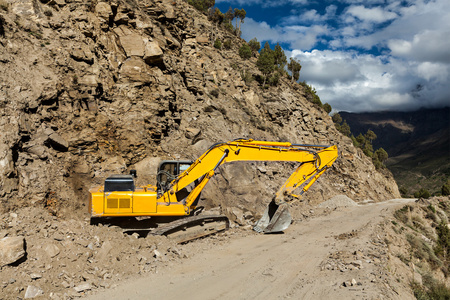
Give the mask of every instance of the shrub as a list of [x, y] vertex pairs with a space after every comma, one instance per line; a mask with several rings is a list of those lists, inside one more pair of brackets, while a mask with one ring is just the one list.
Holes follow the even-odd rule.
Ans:
[[437, 235], [438, 239], [437, 240], [437, 244], [435, 248], [435, 253], [439, 256], [443, 258], [448, 258], [450, 254], [450, 230], [445, 222], [441, 221], [436, 230]]
[[394, 213], [394, 217], [400, 221], [405, 224], [407, 224], [409, 219], [408, 214], [409, 216], [409, 211], [413, 211], [413, 207], [408, 205], [407, 205], [402, 208], [398, 210]]
[[439, 282], [430, 275], [426, 274], [423, 278], [423, 286], [416, 282], [412, 282], [411, 285], [414, 295], [418, 300], [431, 300], [450, 299], [450, 289], [443, 283]]
[[241, 71], [241, 77], [244, 82], [248, 85], [253, 81], [253, 76], [247, 71]]
[[446, 196], [450, 195], [450, 184], [444, 184], [441, 189], [442, 196]]
[[274, 75], [269, 78], [269, 84], [273, 86], [277, 86], [279, 82], [280, 76], [281, 76], [279, 72], [276, 72]]
[[198, 10], [205, 12], [210, 8], [214, 6], [215, 2], [214, 0], [187, 0], [188, 3], [193, 6]]
[[232, 45], [232, 44], [231, 40], [228, 39], [224, 41], [223, 46], [224, 48], [228, 50], [231, 49]]
[[408, 193], [408, 189], [405, 187], [403, 186], [399, 188], [399, 191], [404, 198]]
[[251, 49], [250, 48], [248, 44], [244, 42], [240, 48], [239, 50], [239, 54], [242, 59], [249, 59], [252, 55]]
[[218, 49], [221, 49], [222, 48], [222, 44], [220, 40], [218, 39], [216, 39], [214, 43], [214, 47]]
[[420, 190], [414, 193], [414, 197], [417, 198], [423, 198], [427, 199], [431, 196], [428, 190], [427, 190], [423, 188], [420, 189]]
[[223, 25], [226, 30], [230, 32], [233, 32], [234, 34], [234, 28], [232, 24], [230, 23], [224, 23], [224, 25]]
[[418, 258], [428, 262], [433, 268], [437, 268], [443, 265], [442, 264], [442, 263], [432, 250], [430, 246], [424, 241], [418, 237], [411, 234], [406, 234], [406, 238], [410, 245], [414, 253], [414, 256]]

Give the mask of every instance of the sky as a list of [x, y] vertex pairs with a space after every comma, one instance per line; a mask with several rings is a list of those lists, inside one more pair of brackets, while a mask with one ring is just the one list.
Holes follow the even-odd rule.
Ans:
[[450, 0], [425, 0], [409, 1], [387, 0], [341, 0], [337, 1], [297, 0], [216, 0], [216, 5], [224, 13], [230, 8], [244, 8], [247, 13], [241, 28], [242, 33], [241, 37], [248, 41], [256, 37], [263, 45], [267, 41], [273, 46], [279, 42], [288, 57], [293, 57], [299, 60], [301, 64], [300, 81], [305, 81], [314, 87], [323, 103], [328, 102], [335, 111], [367, 112], [393, 110], [402, 111], [450, 106]]

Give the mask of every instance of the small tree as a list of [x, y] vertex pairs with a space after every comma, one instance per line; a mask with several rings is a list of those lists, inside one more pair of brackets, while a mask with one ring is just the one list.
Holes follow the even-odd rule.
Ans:
[[223, 46], [224, 48], [228, 50], [231, 49], [232, 45], [231, 41], [232, 40], [228, 39], [224, 41]]
[[408, 193], [408, 189], [405, 187], [403, 186], [399, 188], [399, 192], [401, 193], [402, 197], [405, 197]]
[[325, 103], [323, 106], [323, 109], [329, 114], [332, 110], [332, 108], [330, 104], [329, 103]]
[[372, 157], [372, 162], [375, 167], [377, 170], [383, 167], [383, 164], [378, 160], [379, 159], [375, 156]]
[[442, 196], [446, 196], [450, 195], [450, 185], [448, 184], [444, 184], [441, 189]]
[[198, 10], [205, 12], [206, 12], [215, 5], [215, 0], [187, 0], [188, 3], [193, 6]]
[[222, 48], [222, 44], [220, 40], [218, 39], [216, 39], [214, 43], [214, 47], [218, 49], [221, 49]]
[[261, 47], [260, 42], [258, 42], [256, 38], [254, 38], [250, 40], [249, 43], [248, 43], [253, 52], [257, 52], [259, 51]]
[[334, 113], [332, 116], [332, 121], [336, 124], [340, 124], [342, 122], [342, 118], [339, 113]]
[[[252, 55], [252, 52], [249, 45], [248, 44], [244, 42], [240, 48], [239, 50], [239, 54], [241, 58], [245, 60], [249, 59]], [[241, 70], [241, 77], [247, 85], [248, 84], [250, 83], [252, 79], [251, 74], [248, 73], [245, 67], [244, 68], [242, 72]]]
[[210, 11], [209, 19], [216, 25], [214, 31], [214, 27], [211, 27], [211, 45], [216, 47], [215, 42], [217, 41], [215, 37], [216, 37], [216, 33], [218, 32], [218, 28], [223, 22], [225, 18], [225, 15], [217, 8], [216, 7], [214, 11]]
[[[241, 35], [241, 24], [244, 23], [244, 20], [246, 16], [246, 11], [243, 9], [239, 9], [235, 8], [234, 11], [234, 15], [236, 19], [236, 35], [239, 36]], [[239, 23], [238, 21], [239, 19]]]
[[353, 134], [352, 134], [350, 138], [351, 138], [352, 142], [355, 147], [359, 147], [359, 144]]
[[351, 133], [350, 127], [347, 123], [345, 119], [338, 129], [342, 134], [349, 137]]
[[249, 45], [248, 44], [244, 42], [240, 48], [239, 50], [239, 54], [242, 59], [248, 59], [252, 56], [252, 52]]
[[363, 144], [366, 144], [366, 140], [364, 136], [360, 133], [356, 138], [356, 140], [360, 146], [361, 148], [365, 145]]
[[274, 57], [272, 51], [269, 46], [267, 49], [266, 45], [267, 46], [270, 45], [266, 42], [264, 49], [262, 49], [259, 57], [257, 62], [257, 66], [264, 76], [263, 88], [265, 85], [266, 80], [269, 76], [274, 70]]
[[278, 68], [279, 70], [283, 70], [287, 62], [286, 56], [283, 50], [279, 44], [278, 42], [277, 45], [275, 47], [273, 52], [275, 64]]
[[374, 155], [375, 155], [378, 160], [382, 163], [384, 163], [388, 158], [388, 153], [382, 148], [380, 148], [376, 150]]
[[232, 23], [232, 22], [235, 17], [233, 9], [230, 7], [232, 6], [230, 6], [228, 11], [225, 14], [225, 18], [227, 22]]
[[291, 57], [288, 66], [288, 70], [291, 71], [292, 75], [292, 81], [296, 81], [299, 80], [299, 76], [301, 68], [302, 67], [300, 63], [297, 59]]
[[277, 86], [279, 82], [279, 80], [281, 76], [282, 75], [278, 72], [275, 72], [269, 79], [269, 84], [273, 86]]
[[372, 143], [372, 141], [376, 139], [377, 137], [377, 136], [373, 131], [369, 129], [365, 135], [365, 138]]

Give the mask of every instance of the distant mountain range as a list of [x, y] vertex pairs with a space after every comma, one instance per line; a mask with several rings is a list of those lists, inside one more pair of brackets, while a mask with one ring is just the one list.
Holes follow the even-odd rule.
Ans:
[[440, 191], [442, 185], [450, 179], [450, 107], [438, 109], [423, 109], [411, 112], [392, 112], [358, 113], [339, 112], [343, 119], [347, 121], [354, 136], [366, 133], [370, 128], [378, 137], [373, 142], [374, 150], [381, 147], [386, 150], [390, 157], [386, 164], [393, 174], [399, 186], [407, 189], [410, 195], [421, 188], [427, 188], [432, 194]]

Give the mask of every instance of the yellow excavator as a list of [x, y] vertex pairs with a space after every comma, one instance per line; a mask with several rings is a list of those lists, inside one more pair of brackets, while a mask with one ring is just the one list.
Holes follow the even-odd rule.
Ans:
[[[291, 218], [288, 208], [287, 199], [298, 198], [334, 163], [338, 156], [337, 146], [294, 144], [287, 142], [256, 141], [251, 139], [240, 139], [216, 144], [212, 146], [194, 162], [188, 161], [164, 161], [159, 165], [156, 186], [150, 185], [139, 187], [135, 187], [136, 172], [132, 170], [130, 175], [112, 175], [107, 178], [104, 185], [90, 190], [89, 209], [92, 220], [103, 220], [108, 217], [137, 217], [163, 221], [154, 228], [141, 227], [131, 228], [127, 231], [149, 230], [151, 234], [177, 236], [178, 240], [182, 242], [224, 230], [229, 227], [229, 221], [225, 216], [197, 215], [197, 206], [201, 192], [207, 183], [214, 175], [218, 167], [226, 163], [248, 161], [265, 161], [296, 162], [300, 164], [278, 191], [259, 220], [254, 227], [254, 231], [266, 233], [280, 232], [288, 228], [291, 222]], [[292, 193], [299, 187], [303, 187], [298, 195]], [[190, 232], [193, 227], [198, 228]]]

